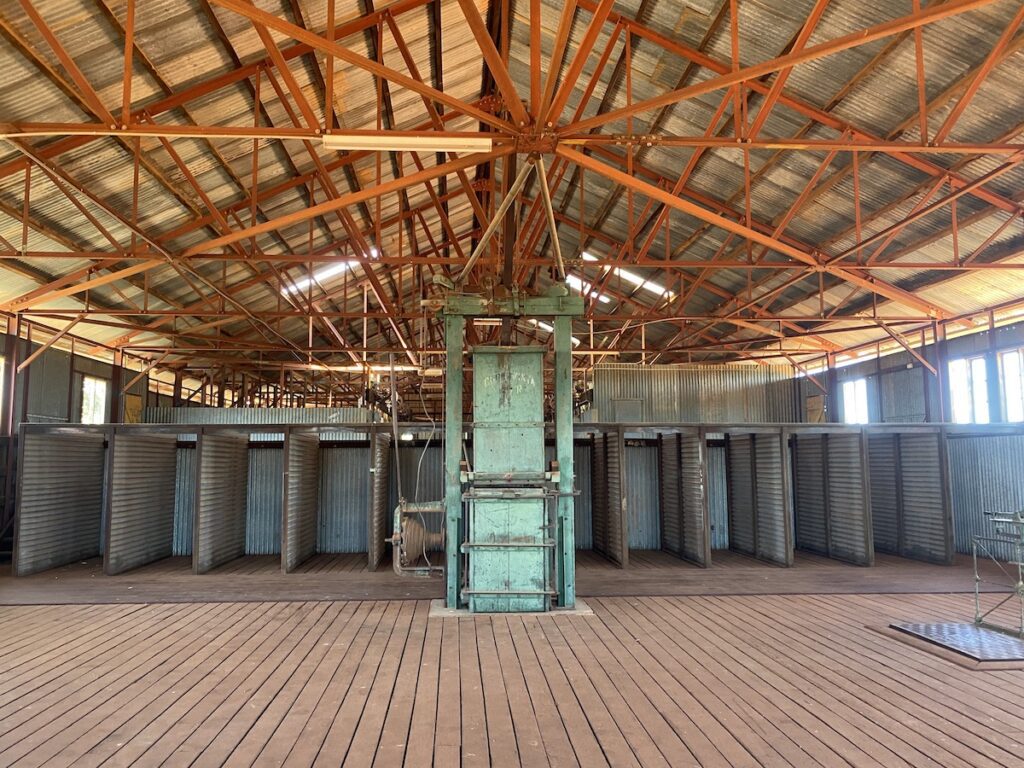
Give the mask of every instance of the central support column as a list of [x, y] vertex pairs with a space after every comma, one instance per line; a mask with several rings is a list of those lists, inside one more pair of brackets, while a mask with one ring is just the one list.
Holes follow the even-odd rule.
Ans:
[[460, 555], [462, 511], [462, 486], [460, 476], [463, 430], [463, 345], [465, 318], [461, 315], [447, 313], [444, 317], [445, 327], [446, 362], [445, 437], [445, 479], [446, 557], [446, 605], [450, 608], [458, 608], [461, 582]]
[[556, 544], [558, 588], [561, 607], [572, 608], [575, 603], [575, 538], [574, 525], [575, 507], [572, 495], [574, 483], [574, 449], [572, 387], [572, 347], [571, 316], [559, 315], [554, 318], [555, 367], [554, 372], [556, 453], [559, 466], [559, 495], [556, 506], [559, 539]]

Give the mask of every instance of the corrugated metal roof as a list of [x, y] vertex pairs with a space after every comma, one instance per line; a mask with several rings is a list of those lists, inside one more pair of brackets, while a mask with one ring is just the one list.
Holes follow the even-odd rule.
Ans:
[[[916, 65], [913, 34], [904, 33], [796, 66], [787, 79], [785, 96], [880, 138], [918, 139]], [[267, 54], [251, 21], [215, 5], [210, 18], [197, 1], [149, 0], [136, 8], [135, 43], [173, 93], [234, 68], [233, 56], [246, 65], [264, 60]], [[111, 112], [120, 112], [124, 6], [102, 0], [106, 13], [88, 0], [39, 0], [33, 4]], [[138, 224], [173, 254], [221, 234], [216, 222], [187, 227], [207, 215], [206, 204], [158, 139], [143, 139]], [[425, 81], [440, 77], [445, 93], [468, 102], [481, 97], [482, 57], [457, 1], [443, 0], [437, 31], [427, 5], [394, 17]], [[928, 26], [923, 30], [928, 99], [940, 97], [984, 59], [1019, 6], [1010, 2], [997, 2]], [[631, 38], [630, 94], [626, 89], [624, 35], [619, 35], [583, 115], [660, 95], [682, 82], [699, 83], [717, 74], [640, 36]], [[725, 1], [621, 0], [614, 10], [687, 49], [698, 49], [728, 70], [732, 54]], [[563, 223], [559, 235], [563, 252], [574, 256], [582, 247], [612, 257], [630, 236], [629, 197], [596, 173], [586, 172], [583, 212], [574, 174], [566, 174], [553, 195], [560, 212], [599, 231], [598, 240], [581, 242], [577, 227]], [[787, 225], [782, 235], [799, 248], [837, 253], [854, 246], [853, 176], [848, 153], [839, 153], [823, 177], [824, 187]], [[1020, 88], [1024, 67], [1020, 32], [1007, 58], [990, 74], [952, 131], [951, 138], [963, 142], [1022, 141]], [[251, 223], [246, 199], [252, 166], [252, 140], [206, 140], [181, 138], [172, 145], [209, 200], [221, 209], [234, 205], [241, 226]], [[864, 154], [860, 157], [859, 184], [865, 237], [884, 230], [911, 214], [935, 176], [891, 157]], [[12, 45], [0, 49], [0, 122], [93, 120]], [[798, 198], [826, 152], [784, 152], [750, 150], [751, 218], [768, 233]], [[1024, 281], [1017, 273], [985, 272], [948, 277], [907, 269], [876, 273], [881, 279], [911, 288], [942, 309], [958, 313], [1021, 298]], [[37, 170], [32, 181], [29, 251], [109, 250], [109, 243], [53, 183]], [[98, 138], [59, 155], [59, 165], [123, 216], [131, 212], [133, 164], [130, 148], [112, 138]], [[740, 3], [740, 64], [745, 66], [778, 57], [798, 34], [814, 1]], [[90, 290], [90, 299], [109, 307], [146, 303], [153, 310], [199, 307], [212, 291], [165, 265], [148, 273]], [[688, 198], [743, 220], [744, 153], [725, 147], [705, 151], [688, 181]], [[170, 109], [153, 111], [157, 124], [252, 125], [252, 93], [240, 81], [231, 83]], [[346, 62], [335, 61], [334, 109], [343, 128], [375, 128], [379, 122], [375, 76]], [[908, 225], [886, 247], [882, 259], [944, 263], [951, 259], [949, 207]], [[199, 262], [192, 268], [205, 279], [240, 289], [239, 298], [250, 311], [275, 310], [283, 299], [265, 264]], [[882, 0], [832, 0], [807, 43], [812, 45], [901, 16], [908, 8]], [[710, 261], [725, 243], [725, 231], [674, 211], [668, 240], [660, 230], [650, 255]], [[304, 253], [346, 237], [340, 222], [330, 215], [311, 227], [304, 221], [255, 239], [266, 252]], [[313, 159], [299, 142], [259, 142], [260, 188], [269, 188], [315, 169]], [[746, 270], [717, 270], [689, 295], [680, 313], [717, 314], [749, 286]], [[656, 130], [667, 135], [702, 136], [724, 93], [720, 90], [681, 101], [665, 111]], [[961, 255], [977, 248], [1008, 214], [969, 194], [957, 200]], [[514, 6], [509, 48], [509, 70], [521, 97], [530, 97], [530, 21], [527, 3]], [[4, 273], [0, 302], [22, 295], [40, 284], [88, 265], [85, 259], [25, 258], [36, 278]], [[764, 124], [760, 136], [837, 139], [836, 127], [813, 124], [783, 99]], [[375, 159], [360, 159], [347, 168], [315, 141], [311, 148], [320, 162], [333, 166], [329, 181], [342, 193], [378, 183]], [[0, 177], [0, 237], [20, 248], [24, 175]], [[641, 152], [645, 180], [674, 180], [693, 154], [690, 148], [656, 146]], [[258, 0], [257, 7], [318, 32], [327, 27], [324, 2]], [[26, 13], [13, 6], [2, 13], [11, 30], [63, 79], [70, 79]], [[288, 60], [290, 73], [319, 120], [324, 102], [315, 68], [323, 72], [324, 56], [308, 54]], [[359, 311], [366, 271], [358, 267], [323, 281], [338, 310]], [[770, 310], [818, 313], [817, 276], [812, 274], [768, 303]], [[419, 95], [393, 83], [389, 88], [395, 128], [424, 124], [427, 114]], [[973, 179], [998, 167], [1005, 158], [930, 154], [926, 163]], [[410, 205], [426, 207], [412, 227], [421, 245], [447, 237], [424, 187], [407, 190]], [[260, 198], [260, 217], [277, 218], [309, 206], [307, 184]], [[374, 274], [409, 307], [419, 300], [413, 269], [375, 267]], [[133, 68], [132, 105], [159, 104], [167, 92], [137, 57]], [[564, 117], [574, 112], [614, 29], [606, 23], [570, 95]], [[275, 126], [290, 126], [294, 98], [284, 105], [266, 75], [260, 77], [261, 106]], [[562, 5], [548, 0], [541, 3], [541, 52], [547, 73]], [[615, 309], [627, 314], [652, 308], [655, 296], [617, 281]], [[357, 206], [350, 211], [361, 227], [400, 214], [396, 195], [368, 202], [369, 222]], [[870, 293], [827, 283], [824, 308], [866, 305]], [[1017, 167], [984, 187], [1010, 200], [1020, 201], [1024, 169]], [[448, 202], [450, 224], [460, 234], [474, 227], [472, 209], [461, 195]], [[689, 286], [702, 271], [642, 269], [645, 276], [677, 290], [681, 275]], [[376, 41], [361, 31], [339, 40], [352, 53], [372, 57]], [[102, 225], [123, 245], [132, 239], [128, 228], [90, 205]], [[384, 65], [406, 71], [390, 31], [381, 36]], [[586, 33], [592, 14], [580, 9], [571, 30], [569, 54]], [[668, 323], [649, 326], [648, 344], [667, 343], [679, 329]], [[759, 335], [724, 323], [709, 326], [710, 334], [736, 340]], [[99, 341], [118, 339], [126, 329], [90, 325], [82, 332]], [[308, 323], [300, 319], [281, 324], [282, 331], [304, 345]], [[753, 272], [760, 293], [791, 276]], [[932, 133], [943, 122], [953, 100], [946, 98], [928, 117]], [[840, 345], [880, 336], [868, 331], [831, 336]], [[378, 245], [387, 253], [398, 253], [397, 230], [392, 227]], [[228, 335], [247, 334], [252, 325], [240, 319], [218, 329]], [[637, 115], [632, 130], [643, 133], [660, 109]], [[374, 322], [367, 344], [394, 345]], [[70, 310], [81, 306], [81, 294], [47, 305]], [[764, 97], [752, 93], [747, 100], [751, 118], [760, 110]], [[743, 244], [734, 239], [722, 257], [745, 256]], [[727, 108], [717, 134], [730, 137], [733, 123]], [[993, 247], [1012, 242], [1020, 228], [1010, 225]], [[381, 162], [380, 182], [396, 177], [392, 161]], [[432, 73], [431, 53], [439, 43], [443, 71]], [[407, 152], [399, 170], [404, 176], [418, 169]], [[339, 23], [359, 15], [358, 8], [338, 8]], [[282, 269], [299, 281], [308, 269], [296, 264]], [[457, 118], [448, 126], [476, 130], [473, 119]], [[0, 163], [18, 158], [18, 152], [2, 146]], [[649, 202], [638, 193], [630, 197], [637, 213]], [[293, 44], [284, 35], [270, 31], [282, 49]], [[312, 188], [313, 203], [326, 199], [319, 183]], [[626, 129], [621, 121], [603, 127], [607, 133]], [[437, 156], [424, 153], [421, 164], [432, 168]], [[477, 0], [477, 8], [487, 18], [488, 0]], [[601, 272], [587, 267], [585, 276], [596, 281]], [[615, 326], [596, 327], [598, 340]], [[50, 139], [29, 141], [38, 150]], [[921, 281], [947, 278], [927, 288]]]

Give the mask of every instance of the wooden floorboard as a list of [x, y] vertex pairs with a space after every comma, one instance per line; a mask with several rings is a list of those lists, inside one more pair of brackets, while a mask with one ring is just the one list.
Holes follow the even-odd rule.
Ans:
[[318, 601], [4, 607], [0, 614], [0, 636], [11, 639], [0, 659], [0, 766], [313, 766], [623, 766], [926, 766], [932, 768], [1017, 768], [1024, 763], [1024, 711], [1020, 706], [1024, 672], [971, 670], [876, 631], [889, 622], [970, 619], [973, 601], [962, 593], [592, 597], [593, 615], [503, 616], [429, 618], [427, 601]]
[[[5, 606], [159, 602], [246, 602], [360, 600], [414, 600], [442, 597], [444, 586], [440, 577], [424, 578], [398, 576], [387, 559], [376, 571], [368, 569], [365, 553], [316, 554], [291, 574], [282, 573], [277, 555], [245, 556], [202, 575], [193, 575], [188, 557], [168, 558], [116, 576], [103, 576], [101, 560], [95, 558], [18, 579], [0, 571], [0, 617]], [[629, 566], [624, 570], [594, 551], [577, 552], [577, 593], [582, 597], [774, 594], [877, 594], [963, 592], [975, 588], [970, 558], [958, 557], [955, 566], [942, 566], [886, 555], [878, 555], [874, 566], [865, 568], [798, 551], [793, 568], [785, 568], [730, 551], [714, 551], [712, 567], [703, 568], [661, 551], [632, 551]], [[982, 562], [986, 574], [993, 579], [1000, 575], [994, 563]]]

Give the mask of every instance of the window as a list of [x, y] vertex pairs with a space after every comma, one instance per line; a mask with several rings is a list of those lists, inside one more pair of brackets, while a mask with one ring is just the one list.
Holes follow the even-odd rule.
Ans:
[[1004, 406], [1005, 420], [1009, 422], [1019, 422], [1024, 421], [1024, 348], [1001, 353], [1000, 360]]
[[868, 400], [867, 393], [867, 382], [865, 378], [845, 381], [842, 388], [843, 400], [843, 421], [851, 424], [865, 424], [869, 422]]
[[82, 383], [81, 424], [100, 424], [105, 422], [107, 391], [107, 380], [84, 375]]
[[989, 407], [986, 363], [984, 357], [974, 357], [949, 361], [949, 377], [950, 399], [953, 421], [957, 423], [989, 423]]

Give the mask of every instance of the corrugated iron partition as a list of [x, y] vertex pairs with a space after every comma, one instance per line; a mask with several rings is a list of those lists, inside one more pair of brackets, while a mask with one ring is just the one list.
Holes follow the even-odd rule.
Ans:
[[256, 443], [249, 446], [248, 457], [248, 483], [246, 509], [245, 554], [250, 555], [279, 554], [282, 550], [282, 531], [284, 492], [284, 458], [283, 443], [265, 446]]
[[225, 433], [211, 433], [199, 435], [197, 455], [198, 485], [196, 495], [195, 520], [193, 531], [193, 569], [195, 573], [203, 573], [245, 554], [248, 463], [248, 436]]
[[864, 435], [858, 430], [792, 435], [791, 455], [794, 489], [796, 546], [804, 550], [862, 565], [873, 565], [874, 554]]
[[898, 484], [899, 470], [898, 434], [870, 434], [869, 439], [869, 468], [873, 539], [875, 551], [893, 554], [900, 554], [901, 533], [900, 529], [901, 513], [901, 501]]
[[628, 566], [628, 549], [629, 539], [623, 490], [623, 439], [621, 431], [594, 434], [591, 452], [592, 503], [592, 537], [593, 549], [621, 567]]
[[291, 572], [316, 552], [318, 523], [318, 507], [320, 480], [319, 454], [319, 436], [290, 431], [286, 436], [285, 447], [285, 464], [287, 473], [285, 484], [282, 560], [282, 568], [285, 573]]
[[682, 505], [680, 497], [680, 436], [676, 434], [659, 434], [658, 439], [659, 465], [659, 490], [661, 533], [661, 548], [681, 558], [683, 549], [683, 538], [681, 521], [682, 515]]
[[115, 432], [110, 447], [111, 464], [104, 569], [111, 576], [172, 555], [173, 551], [177, 462], [176, 436], [172, 434], [136, 434]]
[[646, 550], [656, 550], [661, 548], [661, 537], [659, 521], [658, 446], [627, 440], [624, 445], [623, 472], [625, 495], [625, 508], [629, 517], [627, 528], [629, 549]]
[[720, 442], [708, 440], [707, 450], [707, 468], [706, 491], [711, 529], [711, 550], [724, 550], [729, 548], [729, 504], [727, 447]]
[[680, 493], [682, 521], [682, 557], [704, 567], [711, 566], [711, 547], [710, 524], [705, 486], [705, 438], [702, 430], [695, 430], [680, 434]]
[[177, 556], [192, 556], [193, 529], [196, 493], [197, 449], [193, 443], [186, 447], [178, 445], [176, 459], [177, 468], [175, 490], [175, 504], [173, 546], [172, 555]]
[[[972, 554], [972, 536], [977, 535], [993, 536], [995, 532], [987, 513], [1013, 513], [1024, 508], [1024, 434], [950, 434], [948, 441], [956, 551], [963, 554]], [[1008, 561], [1014, 556], [1011, 547], [986, 543], [995, 557]]]
[[945, 434], [941, 428], [913, 427], [902, 429], [869, 427], [869, 458], [874, 544], [876, 551], [887, 552], [910, 558], [945, 564], [951, 563], [953, 558], [952, 514], [950, 483]]
[[592, 546], [595, 552], [605, 553], [608, 549], [609, 535], [609, 527], [608, 476], [605, 445], [606, 438], [604, 434], [599, 433], [592, 436], [591, 451], [592, 504]]
[[389, 504], [389, 493], [391, 445], [391, 435], [386, 432], [378, 432], [373, 435], [373, 473], [371, 506], [369, 519], [368, 566], [371, 570], [376, 570], [380, 565], [386, 553], [385, 539], [388, 535], [392, 522], [391, 508]]
[[592, 489], [591, 446], [585, 443], [575, 442], [574, 450], [575, 489], [579, 492], [574, 498], [575, 516], [575, 528], [576, 548], [581, 549], [593, 549], [592, 513], [593, 493]]
[[823, 434], [794, 435], [791, 453], [794, 476], [795, 528], [795, 543], [798, 548], [828, 557], [829, 549], [828, 513], [826, 505], [825, 452], [824, 445], [826, 438]]
[[350, 445], [338, 444], [321, 446], [320, 460], [321, 464], [319, 528], [318, 533], [318, 551], [326, 553], [356, 553], [368, 551], [367, 533], [368, 529], [367, 517], [371, 499], [371, 473], [372, 459], [370, 446], [366, 442]]
[[754, 489], [755, 485], [753, 455], [753, 439], [751, 435], [740, 434], [727, 436], [728, 468], [728, 504], [729, 548], [748, 555], [756, 556], [756, 526]]
[[20, 443], [16, 523], [14, 549], [14, 574], [19, 577], [101, 554], [106, 455], [105, 434], [101, 431], [74, 430], [47, 433], [21, 432]]
[[661, 544], [663, 550], [706, 567], [710, 564], [710, 528], [704, 482], [704, 437], [699, 429], [685, 432], [659, 435], [659, 486], [661, 503], [660, 507], [662, 530]]
[[786, 455], [782, 431], [763, 430], [755, 433], [732, 433], [728, 434], [729, 508], [729, 548], [784, 566], [793, 565], [793, 537]]
[[755, 467], [756, 541], [757, 557], [789, 567], [793, 562], [793, 556], [789, 489], [786, 469], [787, 459], [782, 433], [759, 433], [754, 436]]
[[607, 475], [606, 489], [608, 509], [608, 527], [607, 548], [602, 553], [624, 568], [628, 566], [629, 544], [630, 539], [628, 526], [629, 511], [626, 505], [624, 458], [625, 451], [623, 434], [621, 430], [607, 434], [604, 442], [605, 464]]
[[951, 512], [948, 489], [948, 467], [945, 451], [945, 437], [939, 430], [928, 433], [909, 433], [900, 436], [900, 461], [902, 486], [903, 550], [905, 556], [944, 564], [952, 562], [953, 557]]
[[827, 497], [829, 513], [830, 556], [860, 565], [874, 565], [874, 552], [871, 519], [870, 495], [866, 462], [866, 439], [863, 434], [859, 433], [835, 433], [827, 435]]

